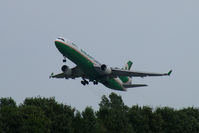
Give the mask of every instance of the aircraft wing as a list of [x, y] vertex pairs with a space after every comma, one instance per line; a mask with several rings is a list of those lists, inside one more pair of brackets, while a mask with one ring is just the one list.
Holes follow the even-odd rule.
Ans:
[[48, 78], [65, 78], [65, 74], [63, 73], [61, 73], [54, 75], [54, 73], [51, 73], [51, 76]]
[[172, 72], [172, 70], [171, 70], [167, 73], [156, 73], [144, 72], [134, 71], [126, 70], [118, 68], [112, 68], [112, 67], [110, 68], [111, 72], [108, 74], [104, 74], [104, 73], [100, 68], [100, 66], [95, 66], [95, 68], [100, 74], [105, 75], [112, 77], [124, 76], [133, 77], [139, 77], [154, 76], [169, 76]]
[[64, 73], [63, 72], [55, 75], [53, 73], [48, 77], [51, 78], [66, 78], [67, 79], [72, 78], [73, 79], [81, 77], [83, 75], [83, 71], [82, 73], [81, 69], [78, 68], [80, 67], [76, 67], [72, 68], [72, 74], [71, 75], [67, 75]]
[[135, 77], [139, 77], [154, 76], [169, 76], [171, 74], [172, 70], [171, 70], [167, 73], [154, 73], [144, 72], [134, 71], [124, 70], [116, 68], [117, 69], [113, 68], [111, 69], [112, 71], [112, 75], [115, 76], [124, 76]]

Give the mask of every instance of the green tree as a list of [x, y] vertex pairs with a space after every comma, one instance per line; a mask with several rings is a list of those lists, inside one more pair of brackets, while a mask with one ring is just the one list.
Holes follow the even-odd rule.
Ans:
[[198, 133], [199, 131], [199, 113], [198, 109], [195, 109], [190, 107], [188, 108], [179, 110], [178, 112], [177, 110], [178, 115], [180, 119], [178, 121], [180, 129], [179, 132], [185, 132], [189, 133], [187, 132]]
[[33, 132], [38, 133], [45, 133], [43, 132], [47, 133], [50, 132], [50, 121], [45, 115], [43, 110], [39, 107], [32, 105], [29, 105], [25, 106], [20, 106], [19, 109], [20, 113], [22, 117], [21, 125], [20, 130], [20, 132], [35, 133]]
[[16, 102], [10, 97], [8, 98], [0, 98], [0, 108], [7, 106], [12, 107], [16, 107]]
[[20, 127], [22, 126], [22, 118], [18, 109], [18, 108], [11, 106], [3, 106], [5, 107], [1, 107], [0, 110], [0, 132], [3, 133], [21, 133]]
[[191, 133], [199, 133], [199, 109], [197, 108], [190, 107], [177, 110], [167, 107], [159, 107], [154, 110], [150, 106], [145, 106], [141, 107], [137, 105], [133, 106], [130, 108], [125, 105], [121, 97], [114, 93], [111, 93], [108, 98], [104, 94], [100, 103], [99, 102], [100, 108], [96, 113], [91, 107], [86, 107], [85, 110], [81, 113], [70, 106], [62, 104], [56, 102], [54, 98], [43, 98], [39, 97], [35, 98], [26, 98], [23, 104], [17, 106], [15, 101], [11, 98], [0, 98], [0, 133], [15, 133], [28, 132], [49, 133], [47, 132], [60, 133], [64, 132], [71, 133]]
[[96, 133], [96, 128], [97, 130], [96, 125], [96, 119], [95, 114], [92, 108], [90, 107], [86, 107], [86, 108], [82, 113], [82, 118], [83, 118], [82, 120], [83, 124], [82, 133]]
[[136, 133], [144, 133], [148, 131], [149, 131], [148, 118], [147, 116], [143, 116], [144, 113], [142, 113], [142, 108], [137, 105], [138, 106], [134, 106], [129, 109], [128, 114], [129, 122], [134, 129]]
[[112, 93], [109, 95], [109, 99], [104, 96], [103, 95], [102, 100], [99, 105], [100, 105], [100, 108], [98, 112], [97, 113], [98, 121], [100, 124], [103, 129], [104, 127], [104, 132], [111, 133], [121, 133], [133, 131], [129, 124], [128, 123], [128, 119], [126, 115], [127, 115], [128, 107], [124, 105], [122, 98], [114, 93]]
[[178, 132], [182, 130], [179, 129], [181, 129], [180, 124], [179, 125], [181, 119], [180, 118], [177, 111], [172, 108], [166, 107], [162, 107], [164, 108], [157, 108], [155, 112], [157, 115], [161, 116], [162, 120], [162, 125], [161, 123], [162, 128], [162, 132], [176, 133], [180, 133]]
[[74, 117], [73, 122], [74, 133], [81, 133], [83, 128], [84, 128], [82, 115], [81, 114], [79, 111], [77, 111]]
[[55, 100], [54, 98], [44, 98], [39, 97], [35, 98], [26, 98], [24, 102], [24, 105], [33, 105], [41, 108], [44, 112], [46, 116], [50, 121], [51, 125], [50, 126], [50, 131], [54, 133], [61, 133], [63, 132], [72, 133], [74, 129], [72, 128], [73, 124], [72, 122], [74, 118], [74, 113], [75, 109], [74, 109], [69, 106], [62, 104], [58, 104]]
[[140, 107], [138, 105], [134, 105], [136, 106], [133, 106], [129, 109], [128, 114], [129, 122], [133, 128], [136, 132], [137, 133], [149, 133], [160, 132], [161, 130], [161, 122], [162, 124], [161, 116], [158, 115], [153, 113], [153, 109], [150, 107], [146, 106]]

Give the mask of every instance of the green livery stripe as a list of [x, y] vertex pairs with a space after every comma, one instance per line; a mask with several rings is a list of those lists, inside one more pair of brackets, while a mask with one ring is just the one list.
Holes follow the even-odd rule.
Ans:
[[119, 76], [120, 80], [124, 83], [128, 82], [129, 81], [129, 77], [125, 76]]
[[61, 53], [76, 64], [76, 65], [80, 67], [86, 75], [90, 77], [90, 79], [95, 79], [97, 75], [96, 71], [93, 68], [93, 64], [96, 62], [94, 62], [90, 59], [84, 55], [76, 49], [62, 42], [56, 41], [56, 46]]
[[[95, 62], [91, 60], [91, 59], [84, 55], [80, 52], [74, 48], [67, 44], [63, 42], [57, 41], [55, 41], [61, 44], [63, 44], [69, 47], [73, 50], [75, 51], [88, 60], [92, 63], [95, 64]], [[67, 50], [67, 54], [66, 52], [65, 53], [63, 48], [63, 50], [61, 50], [63, 47], [61, 49], [57, 48], [62, 51], [59, 51], [63, 54], [66, 54], [63, 56], [69, 57], [67, 55], [68, 52], [71, 52]], [[56, 46], [58, 47], [57, 44]], [[66, 49], [66, 48], [65, 47], [65, 49]]]
[[121, 90], [119, 91], [124, 91], [123, 88], [124, 87], [120, 85], [122, 84], [118, 83], [120, 82], [116, 80], [118, 79], [112, 78], [111, 78], [107, 80], [108, 81], [104, 83], [103, 81], [103, 84], [107, 87], [112, 89]]

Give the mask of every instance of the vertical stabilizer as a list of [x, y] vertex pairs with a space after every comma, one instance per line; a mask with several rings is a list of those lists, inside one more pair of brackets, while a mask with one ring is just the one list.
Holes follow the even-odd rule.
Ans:
[[133, 61], [128, 61], [125, 66], [124, 69], [126, 70], [130, 70], [133, 63], [131, 62]]

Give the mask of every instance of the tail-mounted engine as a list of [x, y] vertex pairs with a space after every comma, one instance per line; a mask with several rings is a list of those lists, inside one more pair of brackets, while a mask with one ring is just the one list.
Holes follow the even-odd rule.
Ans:
[[64, 65], [63, 65], [61, 69], [62, 70], [64, 74], [70, 76], [68, 75], [72, 75], [72, 71], [68, 66]]
[[103, 71], [105, 75], [106, 74], [107, 75], [112, 73], [112, 72], [111, 68], [104, 64], [102, 65], [101, 65], [100, 69], [101, 67], [101, 71]]

